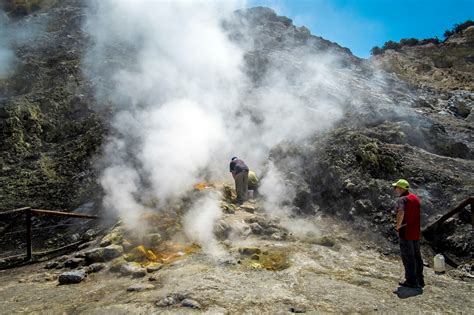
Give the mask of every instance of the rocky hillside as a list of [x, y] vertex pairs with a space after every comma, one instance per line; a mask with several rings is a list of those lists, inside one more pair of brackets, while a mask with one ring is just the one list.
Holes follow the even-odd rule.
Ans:
[[422, 45], [404, 46], [398, 50], [389, 49], [382, 53], [371, 58], [371, 62], [380, 67], [390, 72], [397, 74], [400, 78], [409, 82], [417, 86], [428, 87], [444, 91], [463, 90], [472, 92], [474, 89], [474, 26], [471, 26], [458, 33], [451, 34], [444, 42], [438, 43], [430, 43]]
[[[288, 186], [295, 188], [296, 196], [291, 202], [294, 213], [302, 215], [327, 214], [352, 222], [358, 230], [369, 229], [394, 241], [391, 182], [398, 178], [406, 177], [423, 200], [423, 224], [427, 224], [474, 192], [474, 166], [473, 115], [471, 111], [474, 99], [472, 57], [473, 27], [437, 46], [428, 45], [403, 49], [399, 52], [387, 52], [368, 61], [357, 58], [347, 49], [311, 34], [305, 27], [295, 27], [290, 19], [276, 15], [274, 11], [262, 7], [238, 12], [222, 24], [230, 39], [245, 50], [245, 71], [255, 90], [271, 88], [273, 76], [284, 74], [293, 85], [289, 87], [309, 108], [323, 98], [329, 104], [341, 105], [342, 117], [333, 126], [324, 128], [300, 142], [283, 143], [273, 149], [269, 157], [286, 175]], [[0, 82], [0, 163], [0, 209], [8, 209], [26, 205], [53, 208], [71, 208], [100, 196], [94, 164], [107, 130], [107, 114], [105, 110], [98, 113], [93, 88], [81, 70], [81, 59], [88, 41], [82, 29], [84, 1], [46, 1], [45, 7], [25, 16], [5, 15], [6, 25], [12, 29], [34, 28], [34, 39], [10, 41], [9, 46], [15, 56], [15, 66]], [[446, 232], [446, 241], [442, 248], [463, 260], [469, 260], [473, 249], [470, 240], [470, 227], [464, 216], [459, 216]], [[315, 60], [325, 60], [320, 75], [329, 75], [337, 84], [322, 83], [317, 86], [303, 86], [308, 78], [299, 76]], [[324, 125], [324, 121], [313, 122]]]
[[44, 1], [44, 8], [31, 15], [26, 15], [29, 11], [18, 5], [12, 7], [6, 6], [9, 16], [2, 12], [6, 28], [13, 34], [26, 34], [22, 37], [14, 38], [5, 34], [6, 47], [14, 53], [15, 59], [10, 61], [14, 66], [4, 77], [0, 76], [0, 170], [0, 209], [9, 209], [24, 206], [59, 208], [69, 208], [94, 197], [92, 192], [96, 187], [94, 171], [91, 160], [97, 152], [102, 140], [103, 130], [101, 120], [96, 112], [92, 111], [94, 100], [91, 88], [82, 75], [80, 65], [85, 42], [81, 30], [81, 7], [80, 2], [63, 1], [59, 4], [54, 1]]

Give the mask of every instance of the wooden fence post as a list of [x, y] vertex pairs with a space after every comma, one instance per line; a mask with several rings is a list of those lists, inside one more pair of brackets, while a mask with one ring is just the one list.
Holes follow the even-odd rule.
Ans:
[[27, 249], [27, 253], [26, 260], [29, 261], [32, 259], [32, 224], [31, 220], [32, 214], [29, 208], [26, 211], [26, 237]]

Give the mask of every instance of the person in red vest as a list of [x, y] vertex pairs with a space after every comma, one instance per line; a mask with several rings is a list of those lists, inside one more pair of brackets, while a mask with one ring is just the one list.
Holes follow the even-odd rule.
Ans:
[[398, 197], [396, 219], [396, 229], [399, 237], [401, 256], [405, 271], [405, 281], [399, 283], [401, 286], [415, 288], [424, 287], [423, 266], [423, 262], [420, 250], [420, 210], [421, 206], [420, 199], [414, 194], [409, 191], [409, 184], [407, 180], [401, 179], [392, 184]]

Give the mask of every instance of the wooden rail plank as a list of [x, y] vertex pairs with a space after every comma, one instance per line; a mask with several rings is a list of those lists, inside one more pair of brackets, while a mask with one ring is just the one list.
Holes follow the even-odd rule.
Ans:
[[74, 213], [66, 212], [55, 211], [49, 210], [36, 209], [32, 209], [30, 210], [33, 215], [44, 215], [61, 216], [70, 217], [83, 218], [94, 219], [98, 219], [99, 217], [95, 215], [90, 215]]
[[[427, 234], [432, 232], [436, 230], [440, 225], [448, 219], [462, 210], [468, 205], [470, 204], [471, 206], [471, 215], [474, 211], [472, 207], [474, 203], [474, 197], [472, 196], [467, 198], [460, 203], [455, 207], [436, 221], [426, 228], [424, 229], [423, 234]], [[472, 223], [473, 225], [474, 223], [474, 219]]]
[[24, 207], [16, 209], [0, 212], [0, 216], [4, 215], [8, 215], [19, 212], [24, 212], [26, 210], [31, 209], [31, 207]]

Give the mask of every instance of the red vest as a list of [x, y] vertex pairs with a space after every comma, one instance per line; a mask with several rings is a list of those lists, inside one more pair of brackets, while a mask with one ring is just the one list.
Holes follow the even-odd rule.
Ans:
[[406, 225], [404, 228], [405, 231], [403, 239], [408, 240], [420, 240], [420, 199], [414, 194], [410, 192], [407, 196], [407, 202], [403, 220]]

